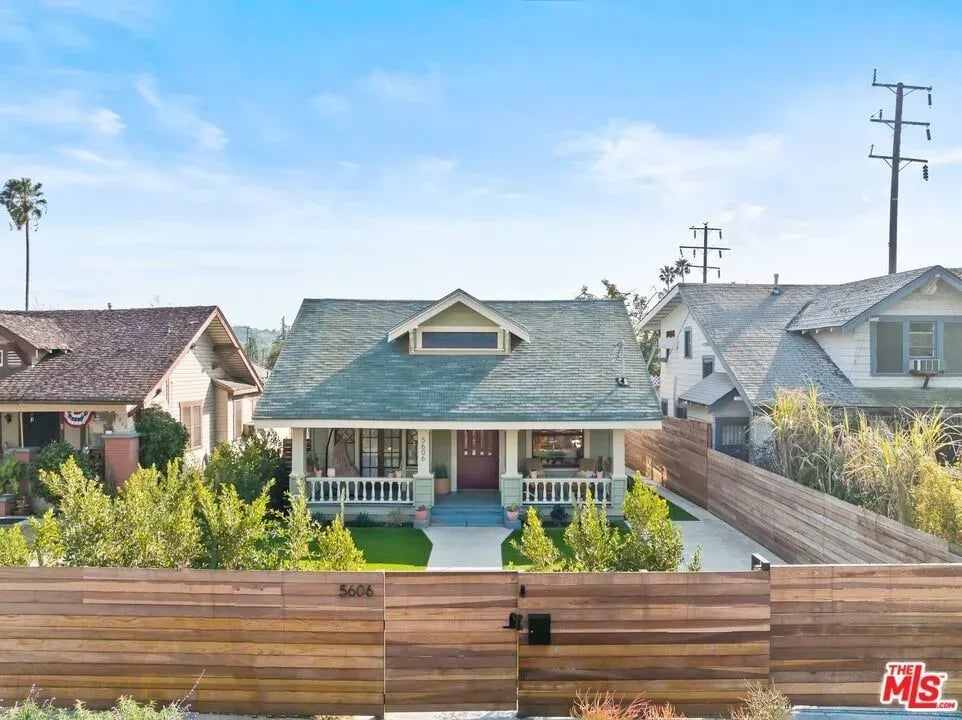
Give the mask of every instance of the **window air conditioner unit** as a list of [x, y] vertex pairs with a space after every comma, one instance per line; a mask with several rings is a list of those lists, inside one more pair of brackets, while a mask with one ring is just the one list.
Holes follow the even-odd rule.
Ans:
[[941, 362], [940, 358], [917, 358], [911, 360], [911, 372], [915, 374], [929, 375], [942, 373]]

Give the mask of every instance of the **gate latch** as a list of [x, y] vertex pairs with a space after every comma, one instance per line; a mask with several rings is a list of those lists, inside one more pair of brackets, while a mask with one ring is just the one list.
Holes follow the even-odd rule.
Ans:
[[523, 615], [519, 613], [510, 613], [508, 619], [508, 624], [502, 627], [505, 629], [510, 629], [520, 631], [523, 629]]

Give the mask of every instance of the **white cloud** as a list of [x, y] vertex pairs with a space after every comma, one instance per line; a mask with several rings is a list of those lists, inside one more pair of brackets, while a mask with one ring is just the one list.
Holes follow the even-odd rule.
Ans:
[[345, 96], [338, 94], [327, 92], [323, 92], [316, 95], [312, 98], [311, 103], [316, 111], [324, 116], [334, 118], [341, 117], [348, 113], [351, 108], [351, 103]]
[[416, 159], [413, 165], [415, 171], [423, 175], [436, 176], [445, 175], [450, 173], [456, 168], [456, 161], [452, 159], [436, 156], [423, 156]]
[[20, 104], [0, 104], [0, 123], [5, 118], [16, 124], [37, 127], [68, 129], [77, 129], [104, 135], [119, 135], [125, 128], [125, 124], [120, 116], [108, 108], [95, 106], [86, 103], [80, 93], [72, 91], [66, 91], [45, 97], [39, 97]]
[[142, 77], [135, 82], [135, 88], [145, 102], [155, 110], [159, 123], [194, 140], [201, 147], [210, 150], [221, 150], [227, 145], [228, 139], [226, 133], [217, 125], [200, 117], [194, 109], [195, 102], [192, 97], [183, 95], [162, 95], [157, 89], [155, 80], [150, 77]]
[[406, 103], [423, 103], [431, 100], [438, 94], [440, 81], [437, 72], [433, 69], [423, 74], [391, 72], [380, 68], [376, 68], [361, 79], [362, 85], [375, 95], [386, 101]]

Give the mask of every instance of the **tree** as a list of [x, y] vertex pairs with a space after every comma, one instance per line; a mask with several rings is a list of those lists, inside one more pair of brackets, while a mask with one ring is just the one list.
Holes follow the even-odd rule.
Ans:
[[26, 262], [25, 275], [25, 310], [29, 310], [30, 254], [30, 225], [37, 229], [40, 219], [47, 210], [47, 202], [44, 196], [41, 183], [35, 183], [28, 178], [8, 179], [0, 193], [0, 201], [10, 216], [11, 228], [18, 231], [23, 230], [25, 235]]
[[142, 467], [166, 468], [171, 460], [180, 460], [183, 456], [189, 440], [189, 433], [185, 427], [162, 408], [153, 406], [143, 410], [135, 424], [136, 430], [140, 435], [139, 462]]
[[249, 327], [248, 329], [248, 333], [244, 348], [244, 352], [250, 362], [255, 363], [260, 363], [260, 352], [255, 335], [253, 333]]
[[589, 489], [582, 504], [574, 506], [572, 521], [565, 530], [564, 537], [572, 552], [566, 570], [578, 572], [603, 572], [616, 570], [624, 542], [623, 534], [610, 523], [603, 504], [596, 504]]
[[682, 280], [691, 273], [692, 267], [690, 262], [685, 257], [680, 257], [675, 262], [674, 267], [675, 275]]
[[[631, 490], [626, 494], [623, 504], [624, 521], [629, 530], [619, 558], [619, 569], [627, 571], [647, 570], [654, 571], [676, 571], [683, 561], [683, 542], [681, 530], [670, 520], [668, 503], [657, 492], [642, 481], [640, 474], [636, 472]], [[701, 565], [699, 555], [693, 567]]]
[[282, 465], [282, 445], [276, 433], [271, 430], [260, 430], [253, 434], [247, 435], [232, 443], [223, 441], [216, 446], [204, 471], [205, 478], [213, 485], [229, 484], [234, 486], [243, 500], [250, 502], [257, 498], [265, 487], [274, 479]]
[[210, 569], [275, 569], [280, 557], [264, 548], [270, 536], [270, 529], [267, 519], [268, 487], [250, 504], [239, 497], [233, 485], [223, 484], [215, 489], [200, 483], [197, 490], [201, 538], [204, 553], [201, 566]]
[[548, 538], [535, 506], [528, 506], [525, 523], [522, 533], [522, 538], [519, 544], [516, 539], [511, 541], [512, 546], [532, 562], [532, 570], [539, 572], [546, 572], [558, 569], [563, 559], [560, 551], [551, 538]]
[[665, 289], [666, 293], [670, 289], [672, 284], [676, 277], [676, 269], [671, 265], [666, 265], [659, 269], [659, 278], [665, 285]]
[[266, 353], [263, 359], [266, 367], [273, 369], [279, 355], [283, 348], [284, 343], [284, 339], [278, 339], [273, 341]]

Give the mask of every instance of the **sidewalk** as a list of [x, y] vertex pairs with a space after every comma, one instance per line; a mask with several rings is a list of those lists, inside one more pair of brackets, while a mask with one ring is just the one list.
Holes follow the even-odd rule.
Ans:
[[429, 527], [424, 531], [433, 546], [427, 567], [428, 570], [462, 570], [471, 569], [480, 570], [502, 569], [501, 544], [510, 535], [510, 530], [500, 527]]

